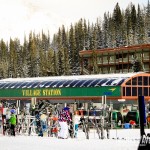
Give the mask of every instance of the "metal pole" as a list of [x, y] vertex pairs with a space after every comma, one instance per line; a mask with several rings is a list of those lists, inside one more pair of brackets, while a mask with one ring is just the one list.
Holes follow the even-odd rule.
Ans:
[[139, 96], [138, 99], [139, 112], [140, 124], [140, 132], [141, 138], [144, 134], [145, 136], [144, 125], [146, 124], [146, 120], [145, 107], [144, 96]]
[[104, 139], [104, 96], [102, 96], [102, 104], [103, 108], [102, 112], [101, 125], [102, 125], [101, 130], [101, 139]]

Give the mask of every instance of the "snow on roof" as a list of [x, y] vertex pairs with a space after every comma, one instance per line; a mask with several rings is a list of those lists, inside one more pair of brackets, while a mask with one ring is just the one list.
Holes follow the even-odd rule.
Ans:
[[0, 80], [0, 89], [6, 89], [11, 88], [9, 89], [22, 88], [52, 88], [72, 87], [91, 87], [110, 86], [118, 86], [122, 84], [125, 80], [139, 73], [128, 73], [124, 74], [120, 73], [121, 74], [104, 74], [90, 75], [86, 75], [68, 76], [61, 76], [45, 77], [27, 78], [11, 78]]
[[88, 75], [83, 75], [67, 76], [59, 76], [43, 77], [35, 77], [31, 78], [33, 77], [29, 78], [8, 78], [0, 80], [0, 82], [11, 82], [9, 81], [13, 82], [14, 80], [14, 82], [19, 81], [17, 82], [22, 81], [26, 81], [26, 82], [30, 81], [28, 82], [33, 81], [41, 81], [56, 80], [73, 80], [77, 79], [75, 80], [82, 79], [92, 79], [107, 78], [105, 79], [110, 78], [126, 78], [131, 77], [137, 74], [142, 73], [144, 72], [139, 72], [137, 73], [126, 73], [110, 74], [104, 74]]

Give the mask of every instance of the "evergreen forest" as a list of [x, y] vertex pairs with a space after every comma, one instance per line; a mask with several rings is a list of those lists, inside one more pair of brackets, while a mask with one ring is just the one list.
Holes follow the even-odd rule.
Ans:
[[0, 78], [37, 77], [50, 76], [73, 75], [80, 75], [80, 62], [79, 51], [84, 50], [93, 50], [98, 49], [111, 48], [141, 44], [145, 44], [150, 43], [150, 4], [148, 0], [147, 6], [142, 6], [138, 5], [137, 8], [131, 2], [125, 10], [120, 9], [119, 3], [116, 4], [112, 13], [108, 12], [104, 13], [103, 19], [97, 18], [94, 24], [83, 18], [81, 18], [77, 23], [71, 24], [69, 29], [62, 25], [55, 34], [51, 38], [49, 31], [46, 33], [42, 30], [38, 35], [31, 31], [29, 35], [25, 35], [23, 45], [17, 37], [14, 39], [10, 38], [10, 41], [5, 42], [2, 38], [0, 41]]

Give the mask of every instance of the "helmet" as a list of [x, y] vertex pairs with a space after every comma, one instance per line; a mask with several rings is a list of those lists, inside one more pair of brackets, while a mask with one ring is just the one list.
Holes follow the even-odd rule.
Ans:
[[15, 109], [11, 109], [10, 112], [14, 114], [16, 112]]
[[64, 107], [63, 111], [64, 109], [66, 111], [67, 109], [67, 111], [71, 108], [67, 107]]

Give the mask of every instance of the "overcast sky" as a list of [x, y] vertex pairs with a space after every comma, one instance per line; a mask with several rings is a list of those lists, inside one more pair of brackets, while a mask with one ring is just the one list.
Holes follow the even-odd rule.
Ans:
[[137, 6], [137, 4], [140, 4], [140, 6], [146, 6], [148, 0], [0, 0], [0, 39], [2, 38], [6, 41], [10, 39], [10, 37], [14, 39], [16, 37], [18, 37], [21, 41], [26, 33], [27, 37], [30, 31], [34, 31], [38, 33], [42, 31], [42, 28], [45, 31], [49, 30], [50, 31], [50, 35], [52, 35], [58, 31], [58, 28], [62, 26], [62, 24], [66, 26], [70, 26], [71, 22], [73, 25], [74, 23], [79, 21], [80, 18], [84, 18], [89, 21], [94, 23], [98, 17], [102, 18], [105, 12], [109, 12], [108, 11], [112, 13], [115, 6], [118, 1], [120, 8], [122, 9], [126, 9], [126, 8], [130, 2], [131, 2]]

